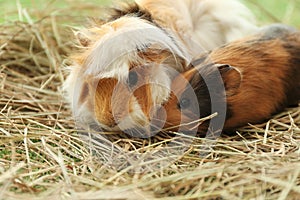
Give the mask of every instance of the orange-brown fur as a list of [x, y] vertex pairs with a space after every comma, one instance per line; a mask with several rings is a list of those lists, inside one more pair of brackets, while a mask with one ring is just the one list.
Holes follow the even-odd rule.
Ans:
[[[112, 78], [107, 78], [109, 79], [100, 79], [98, 83], [97, 82], [97, 87], [95, 92], [94, 99], [95, 116], [97, 120], [103, 122], [109, 126], [114, 126], [116, 123], [113, 115], [112, 108], [112, 102], [113, 102], [111, 98], [104, 98], [104, 96], [112, 96], [113, 94], [114, 89], [117, 83], [117, 80]], [[128, 107], [128, 101], [124, 106], [124, 103], [121, 105], [125, 107], [125, 108]], [[123, 95], [124, 99], [126, 96], [125, 95], [127, 94], [123, 94], [124, 96]], [[124, 114], [120, 113], [120, 114], [120, 117]]]
[[[232, 96], [227, 96], [227, 101], [233, 111], [234, 116], [226, 121], [225, 128], [234, 128], [250, 122], [252, 123], [256, 123], [270, 117], [276, 111], [278, 107], [282, 107], [282, 102], [284, 102], [286, 97], [285, 93], [284, 82], [288, 74], [289, 67], [288, 58], [291, 56], [280, 43], [280, 39], [275, 39], [277, 40], [254, 44], [246, 44], [254, 48], [263, 49], [264, 54], [264, 58], [257, 58], [259, 52], [251, 51], [248, 55], [244, 56], [242, 55], [246, 49], [243, 49], [243, 44], [236, 43], [214, 52], [211, 55], [211, 59], [218, 63], [227, 63], [234, 66], [238, 66], [243, 75], [243, 80], [237, 94]], [[257, 82], [258, 80], [262, 88], [253, 87], [253, 82]], [[265, 66], [269, 66], [268, 71], [263, 73], [262, 70]], [[225, 78], [224, 82], [231, 81], [235, 80], [228, 80]]]
[[[200, 84], [203, 80], [195, 75], [199, 71], [205, 71], [214, 70], [216, 64], [226, 64], [234, 67], [236, 69], [230, 71], [235, 71], [239, 73], [220, 72], [223, 80], [226, 91], [227, 114], [227, 118], [224, 125], [224, 130], [231, 130], [252, 123], [259, 123], [269, 118], [277, 112], [282, 111], [286, 106], [298, 104], [300, 97], [300, 33], [293, 30], [289, 30], [284, 27], [279, 27], [274, 30], [271, 28], [260, 34], [245, 39], [230, 43], [211, 52], [205, 55], [201, 55], [199, 59], [203, 60], [199, 65], [189, 67], [196, 67], [182, 74], [185, 76], [192, 71], [195, 76], [187, 79], [191, 82], [192, 79]], [[169, 118], [166, 126], [177, 125], [180, 120], [181, 112], [178, 106], [178, 99], [171, 96], [169, 101], [165, 105]], [[199, 103], [204, 97], [198, 96]], [[213, 65], [204, 66], [211, 62]]]

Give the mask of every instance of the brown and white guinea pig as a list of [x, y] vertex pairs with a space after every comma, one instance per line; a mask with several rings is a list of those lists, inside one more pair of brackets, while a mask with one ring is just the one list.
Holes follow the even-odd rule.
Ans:
[[[229, 43], [206, 54], [202, 54], [192, 61], [188, 70], [177, 76], [172, 83], [172, 92], [168, 102], [163, 105], [167, 116], [166, 119], [165, 127], [179, 126], [184, 123], [188, 123], [216, 112], [221, 115], [215, 127], [209, 126], [215, 130], [223, 127], [225, 131], [231, 131], [236, 129], [249, 123], [253, 124], [262, 122], [268, 119], [274, 114], [281, 111], [288, 106], [297, 105], [300, 100], [300, 32], [292, 28], [282, 25], [273, 25], [262, 29], [262, 31], [256, 35], [233, 42]], [[206, 131], [211, 121], [208, 121], [199, 126], [191, 125], [186, 129], [197, 128], [199, 132]], [[222, 116], [225, 123], [222, 124]]]
[[211, 0], [137, 0], [133, 3], [127, 4], [120, 9], [111, 9], [106, 19], [96, 23], [90, 28], [80, 30], [77, 35], [82, 45], [81, 51], [70, 56], [73, 65], [69, 66], [70, 73], [64, 85], [76, 121], [86, 124], [92, 124], [108, 131], [114, 131], [128, 129], [148, 129], [151, 119], [153, 108], [161, 105], [168, 100], [170, 93], [171, 81], [177, 71], [182, 72], [193, 57], [203, 50], [209, 50], [232, 40], [239, 38], [257, 30], [255, 25], [254, 18], [250, 11], [237, 0], [229, 0], [223, 1]]

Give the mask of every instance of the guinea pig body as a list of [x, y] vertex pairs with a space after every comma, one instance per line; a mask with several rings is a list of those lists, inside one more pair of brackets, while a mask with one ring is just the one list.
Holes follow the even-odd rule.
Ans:
[[[70, 73], [64, 85], [75, 119], [82, 124], [97, 126], [101, 129], [110, 131], [123, 130], [144, 130], [139, 132], [148, 132], [151, 127], [151, 117], [154, 110], [168, 100], [170, 93], [171, 82], [176, 73], [185, 71], [186, 63], [190, 62], [191, 58], [203, 50], [208, 50], [253, 32], [257, 30], [252, 13], [237, 0], [228, 0], [224, 3], [217, 0], [137, 0], [131, 4], [127, 4], [121, 8], [111, 9], [106, 18], [95, 23], [92, 27], [81, 30], [76, 34], [82, 46], [81, 51], [71, 56], [72, 66], [69, 67]], [[231, 15], [225, 12], [232, 10]]]
[[[193, 61], [188, 70], [180, 75], [188, 80], [187, 84], [190, 84], [197, 97], [197, 103], [193, 102], [194, 106], [190, 103], [181, 108], [181, 102], [193, 101], [185, 93], [187, 86], [180, 86], [183, 88], [179, 92], [172, 94], [168, 102], [164, 105], [167, 115], [167, 120], [166, 127], [175, 126], [180, 125], [181, 117], [187, 117], [185, 113], [190, 113], [190, 116], [196, 115], [194, 111], [196, 106], [200, 111], [200, 118], [212, 114], [211, 108], [213, 104], [224, 103], [226, 106], [226, 115], [223, 130], [234, 130], [249, 123], [253, 124], [262, 122], [268, 119], [274, 114], [281, 111], [286, 107], [292, 105], [297, 105], [300, 99], [300, 32], [288, 27], [281, 25], [275, 25], [263, 29], [259, 34], [240, 40], [230, 43], [214, 50], [207, 54], [203, 54]], [[199, 131], [205, 130], [208, 126], [208, 122], [198, 127]], [[180, 83], [176, 78], [173, 82], [173, 87], [179, 87]], [[212, 101], [210, 95], [218, 95], [218, 101]], [[210, 79], [214, 80], [214, 84], [212, 84], [208, 87], [206, 81]], [[221, 112], [221, 110], [215, 110], [215, 112]]]

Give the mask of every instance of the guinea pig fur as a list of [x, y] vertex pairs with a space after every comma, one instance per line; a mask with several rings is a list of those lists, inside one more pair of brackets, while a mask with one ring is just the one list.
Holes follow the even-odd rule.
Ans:
[[212, 0], [137, 0], [133, 3], [123, 4], [116, 8], [110, 9], [106, 18], [97, 21], [89, 28], [80, 30], [76, 34], [82, 46], [80, 51], [70, 56], [72, 63], [69, 67], [70, 73], [65, 82], [64, 88], [67, 93], [67, 99], [70, 103], [76, 121], [85, 124], [96, 124], [99, 128], [111, 131], [134, 129], [149, 129], [152, 113], [156, 106], [160, 106], [168, 100], [170, 93], [171, 81], [177, 72], [183, 72], [193, 56], [204, 50], [209, 50], [233, 40], [244, 36], [257, 30], [252, 13], [238, 0], [228, 0], [224, 1]]
[[[240, 40], [229, 43], [206, 54], [202, 54], [192, 61], [188, 70], [174, 79], [172, 83], [172, 92], [168, 101], [164, 106], [167, 117], [165, 127], [179, 126], [183, 122], [190, 122], [200, 117], [204, 117], [212, 114], [212, 104], [220, 104], [225, 103], [226, 114], [223, 130], [228, 131], [234, 130], [249, 123], [253, 124], [262, 122], [268, 119], [274, 114], [281, 111], [287, 106], [298, 105], [300, 98], [300, 32], [283, 25], [276, 25], [264, 28], [259, 34]], [[199, 132], [206, 131], [210, 122], [208, 121], [197, 127]], [[188, 96], [191, 87], [196, 96], [196, 99]], [[211, 95], [217, 95], [218, 99], [212, 102]], [[205, 80], [213, 80], [209, 88]], [[220, 109], [213, 112], [222, 113]], [[183, 77], [181, 81], [178, 78]], [[222, 128], [223, 124], [218, 127]], [[185, 80], [184, 85], [182, 80]]]

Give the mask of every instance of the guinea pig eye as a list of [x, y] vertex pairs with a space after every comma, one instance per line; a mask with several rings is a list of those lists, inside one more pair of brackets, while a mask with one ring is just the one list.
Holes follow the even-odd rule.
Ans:
[[185, 98], [183, 98], [179, 101], [178, 106], [178, 107], [182, 109], [186, 109], [190, 106], [190, 102], [191, 103], [189, 99]]
[[136, 72], [134, 71], [130, 71], [128, 76], [127, 83], [129, 87], [132, 87], [136, 85], [138, 81], [138, 76]]

